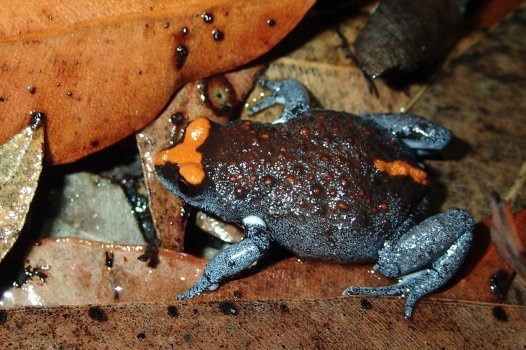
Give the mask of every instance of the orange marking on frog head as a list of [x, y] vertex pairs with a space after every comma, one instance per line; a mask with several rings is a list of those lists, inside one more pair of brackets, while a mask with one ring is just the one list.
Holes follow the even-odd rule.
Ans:
[[185, 181], [192, 185], [198, 185], [202, 183], [205, 177], [205, 173], [202, 161], [202, 154], [196, 149], [203, 144], [209, 135], [211, 125], [209, 120], [205, 118], [200, 118], [193, 121], [187, 126], [184, 137], [183, 142], [178, 144], [174, 147], [163, 151], [158, 155], [155, 161], [155, 166], [162, 166], [168, 163], [178, 164], [179, 168], [179, 173]]
[[396, 160], [391, 162], [387, 162], [379, 159], [375, 159], [374, 162], [375, 166], [381, 171], [386, 173], [391, 176], [409, 176], [416, 182], [423, 185], [429, 184], [428, 175], [424, 170], [412, 166], [406, 162], [400, 160]]

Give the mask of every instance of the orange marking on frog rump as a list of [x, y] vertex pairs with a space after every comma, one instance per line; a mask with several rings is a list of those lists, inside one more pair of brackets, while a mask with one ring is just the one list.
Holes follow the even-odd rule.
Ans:
[[167, 162], [179, 165], [179, 172], [185, 181], [193, 185], [198, 185], [202, 183], [205, 177], [205, 173], [202, 161], [202, 154], [196, 149], [203, 144], [209, 135], [211, 125], [209, 120], [205, 118], [200, 118], [193, 121], [187, 126], [183, 142], [178, 144], [174, 147], [161, 152], [157, 157], [155, 161], [155, 166], [161, 166], [166, 164]]
[[428, 178], [428, 174], [423, 170], [419, 168], [414, 167], [409, 164], [405, 162], [400, 160], [396, 160], [391, 162], [387, 162], [379, 159], [375, 159], [374, 162], [375, 166], [381, 171], [386, 173], [391, 176], [409, 176], [416, 182], [423, 185], [427, 185], [429, 182]]

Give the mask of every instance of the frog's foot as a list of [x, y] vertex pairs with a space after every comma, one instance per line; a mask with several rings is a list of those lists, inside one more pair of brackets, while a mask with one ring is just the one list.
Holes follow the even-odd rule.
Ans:
[[393, 135], [415, 151], [418, 154], [423, 156], [432, 154], [441, 150], [449, 143], [452, 138], [451, 132], [447, 129], [425, 118], [416, 115], [408, 114], [373, 114], [361, 113], [361, 117], [372, 121], [384, 129], [389, 130]]
[[431, 217], [417, 225], [393, 241], [386, 241], [384, 247], [380, 250], [377, 265], [378, 270], [388, 278], [399, 278], [399, 283], [390, 286], [373, 288], [359, 287], [350, 287], [343, 292], [344, 295], [358, 294], [371, 295], [399, 295], [406, 296], [405, 317], [410, 318], [417, 301], [424, 296], [440, 288], [452, 278], [463, 262], [472, 242], [474, 221], [466, 211], [456, 209], [448, 211]]
[[266, 88], [272, 91], [271, 95], [249, 108], [247, 112], [250, 115], [254, 114], [276, 104], [280, 104], [284, 106], [283, 115], [272, 123], [281, 123], [295, 118], [306, 112], [310, 109], [309, 102], [309, 97], [308, 93], [298, 80], [292, 79], [286, 79], [288, 80], [274, 81], [260, 80], [259, 83], [262, 87]]
[[438, 288], [440, 288], [435, 286], [444, 284], [449, 278], [441, 278], [438, 272], [431, 269], [426, 269], [400, 278], [398, 283], [389, 286], [379, 287], [362, 287], [352, 286], [347, 288], [343, 293], [343, 295], [361, 295], [384, 296], [404, 296], [406, 299], [406, 303], [404, 311], [404, 316], [407, 318], [411, 318], [415, 306], [418, 300]]
[[267, 231], [265, 223], [259, 218], [255, 216], [249, 216], [243, 219], [243, 224], [246, 234], [243, 240], [225, 249], [220, 252], [206, 264], [203, 275], [200, 278], [192, 287], [178, 296], [177, 296], [178, 301], [192, 298], [208, 290], [215, 290], [223, 280], [247, 269], [261, 258], [268, 250], [270, 246], [270, 237]]

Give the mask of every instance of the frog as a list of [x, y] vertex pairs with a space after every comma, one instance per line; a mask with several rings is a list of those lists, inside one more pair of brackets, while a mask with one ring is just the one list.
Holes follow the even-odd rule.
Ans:
[[262, 80], [258, 83], [270, 92], [267, 97], [249, 108], [249, 114], [254, 114], [274, 105], [281, 105], [284, 111], [279, 118], [270, 124], [249, 120], [236, 120], [220, 125], [202, 117], [187, 123], [182, 139], [173, 146], [160, 152], [155, 161], [155, 169], [160, 182], [189, 205], [229, 222], [238, 224], [244, 231], [244, 238], [222, 250], [205, 264], [203, 273], [192, 287], [177, 296], [179, 300], [191, 299], [206, 291], [214, 291], [222, 283], [248, 270], [277, 245], [291, 252], [301, 259], [314, 259], [346, 264], [374, 263], [374, 269], [397, 282], [381, 287], [349, 286], [342, 295], [405, 296], [404, 317], [410, 318], [419, 299], [443, 286], [456, 274], [469, 251], [473, 237], [474, 220], [468, 211], [456, 208], [430, 215], [430, 176], [422, 162], [422, 158], [438, 153], [451, 141], [452, 134], [449, 130], [423, 117], [406, 113], [370, 114], [363, 112], [359, 116], [347, 112], [310, 108], [309, 92], [295, 78], [277, 81]]

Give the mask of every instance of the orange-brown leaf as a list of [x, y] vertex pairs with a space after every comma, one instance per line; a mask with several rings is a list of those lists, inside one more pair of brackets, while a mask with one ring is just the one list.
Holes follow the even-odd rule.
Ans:
[[341, 297], [321, 300], [283, 300], [249, 301], [240, 300], [199, 302], [193, 301], [174, 301], [168, 304], [148, 303], [46, 307], [23, 307], [0, 309], [0, 343], [23, 349], [48, 347], [52, 348], [113, 349], [215, 349], [219, 348], [238, 349], [313, 349], [422, 349], [424, 344], [427, 348], [468, 349], [522, 349], [525, 342], [526, 306], [444, 301], [422, 301], [419, 310], [412, 321], [405, 320], [399, 313], [404, 300], [386, 297], [369, 300], [358, 297]]
[[475, 26], [479, 28], [487, 28], [492, 26], [496, 24], [511, 13], [521, 6], [524, 0], [485, 0], [487, 1], [476, 2], [477, 9], [471, 16], [470, 20], [473, 24]]
[[191, 1], [175, 0], [161, 2], [136, 0], [124, 2], [93, 0], [88, 3], [69, 0], [42, 3], [37, 1], [25, 2], [23, 9], [14, 3], [3, 4], [0, 19], [2, 26], [0, 33], [0, 123], [0, 144], [24, 127], [28, 118], [20, 118], [34, 109], [45, 112], [49, 118], [47, 132], [50, 160], [54, 163], [70, 162], [113, 143], [141, 128], [158, 115], [170, 97], [183, 83], [239, 66], [266, 52], [286, 35], [299, 21], [314, 1], [280, 0], [253, 2], [226, 0]]

